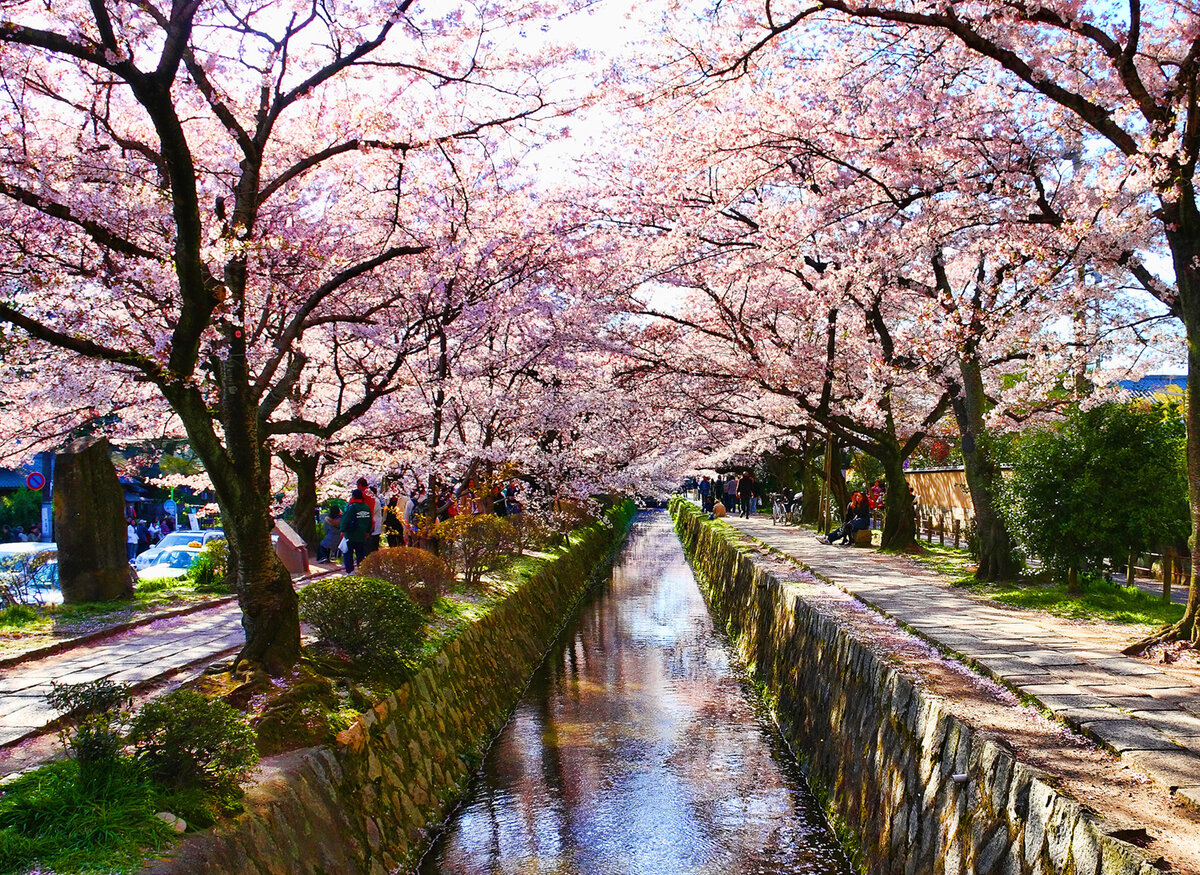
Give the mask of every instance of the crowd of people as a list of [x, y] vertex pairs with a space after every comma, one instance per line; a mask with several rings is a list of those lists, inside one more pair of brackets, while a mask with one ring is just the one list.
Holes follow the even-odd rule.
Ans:
[[27, 542], [36, 542], [42, 539], [41, 525], [34, 524], [26, 528], [20, 525], [12, 527], [6, 524], [0, 527], [0, 543]]
[[[697, 481], [693, 481], [703, 510], [708, 513], [713, 514], [719, 501], [726, 513], [735, 510], [742, 516], [748, 518], [755, 513], [764, 496], [752, 473], [747, 471], [740, 474], [732, 473], [726, 476], [718, 474], [713, 478], [705, 474]], [[819, 538], [824, 543], [850, 543], [857, 531], [871, 527], [871, 511], [883, 508], [886, 497], [886, 486], [882, 480], [875, 480], [871, 487], [864, 492], [854, 492], [852, 496], [841, 525]]]
[[378, 487], [361, 476], [351, 491], [345, 509], [330, 502], [323, 517], [324, 535], [319, 545], [317, 559], [321, 562], [334, 561], [340, 552], [345, 572], [350, 574], [365, 557], [382, 546], [406, 546], [430, 549], [433, 528], [437, 523], [462, 514], [492, 513], [502, 517], [523, 512], [521, 481], [515, 478], [489, 488], [481, 488], [474, 480], [458, 481], [444, 486], [435, 484], [432, 490], [419, 483], [410, 490], [405, 490], [402, 482], [396, 481]]
[[161, 519], [148, 520], [139, 518], [131, 514], [127, 514], [126, 521], [126, 542], [129, 561], [131, 561], [155, 544], [164, 536], [174, 530], [174, 522], [171, 517], [165, 516]]
[[741, 474], [731, 473], [726, 477], [718, 475], [714, 480], [707, 475], [702, 476], [697, 485], [703, 510], [709, 513], [713, 513], [718, 500], [727, 513], [735, 508], [746, 519], [757, 512], [757, 507], [764, 496], [752, 473], [747, 471]]

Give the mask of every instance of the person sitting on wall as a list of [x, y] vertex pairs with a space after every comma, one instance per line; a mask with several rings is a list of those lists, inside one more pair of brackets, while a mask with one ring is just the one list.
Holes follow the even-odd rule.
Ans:
[[855, 491], [848, 507], [843, 525], [825, 535], [818, 538], [819, 543], [832, 544], [835, 540], [840, 539], [843, 546], [850, 544], [856, 532], [860, 530], [868, 529], [870, 525], [870, 510], [868, 502], [863, 493]]

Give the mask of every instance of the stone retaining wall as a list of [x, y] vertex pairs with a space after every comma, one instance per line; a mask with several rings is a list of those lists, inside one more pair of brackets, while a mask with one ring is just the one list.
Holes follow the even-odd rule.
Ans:
[[634, 511], [630, 503], [577, 535], [570, 550], [531, 577], [518, 591], [456, 637], [422, 671], [338, 736], [336, 747], [305, 749], [271, 759], [245, 799], [246, 812], [228, 824], [189, 838], [146, 870], [155, 875], [203, 875], [207, 873], [311, 873], [323, 875], [408, 871], [424, 848], [430, 829], [441, 822], [461, 795], [484, 750], [516, 704], [535, 668], [586, 592], [594, 574], [623, 538]]
[[1056, 792], [1046, 776], [1016, 761], [1008, 751], [946, 712], [939, 697], [914, 685], [841, 627], [833, 616], [824, 615], [761, 568], [730, 537], [707, 521], [693, 504], [676, 499], [670, 508], [685, 548], [698, 572], [715, 621], [724, 627], [774, 706], [780, 728], [806, 767], [811, 782], [865, 872], [947, 875], [1062, 873], [1069, 875], [1147, 875], [1156, 871], [1137, 848], [1104, 834], [1099, 822], [1074, 801]]

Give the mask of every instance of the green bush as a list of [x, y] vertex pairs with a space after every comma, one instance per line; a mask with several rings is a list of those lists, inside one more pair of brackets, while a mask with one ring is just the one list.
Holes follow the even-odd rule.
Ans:
[[103, 781], [106, 773], [121, 759], [124, 746], [122, 732], [128, 720], [132, 703], [131, 686], [106, 680], [75, 684], [52, 682], [52, 690], [44, 696], [50, 706], [68, 714], [79, 716], [73, 724], [65, 723], [58, 733], [65, 748], [78, 764], [81, 783], [88, 785]]
[[465, 515], [461, 514], [437, 524], [434, 534], [438, 541], [447, 547], [446, 556], [453, 569], [462, 571], [465, 583], [470, 586], [477, 585], [484, 571], [497, 565], [502, 558], [512, 553], [516, 540], [516, 531], [508, 520], [491, 514]]
[[418, 604], [425, 610], [429, 610], [437, 599], [444, 593], [454, 580], [453, 571], [442, 558], [426, 550], [409, 547], [390, 547], [374, 551], [363, 560], [358, 569], [361, 576], [380, 579], [400, 587]]
[[1109, 404], [1072, 414], [1060, 426], [1024, 434], [1015, 450], [1012, 475], [1004, 480], [999, 507], [1013, 535], [1027, 553], [1040, 557], [1051, 572], [1074, 583], [1080, 572], [1100, 569], [1107, 558], [1122, 566], [1128, 556], [1162, 544], [1181, 543], [1189, 531], [1184, 427], [1177, 406], [1139, 403]]
[[36, 608], [26, 604], [16, 604], [0, 610], [0, 627], [18, 628], [37, 621], [40, 616]]
[[299, 593], [301, 619], [315, 628], [321, 640], [335, 646], [371, 670], [391, 674], [404, 673], [421, 644], [425, 629], [424, 617], [420, 609], [402, 589], [386, 581], [364, 577], [342, 577], [322, 580], [310, 584]]
[[240, 783], [258, 760], [254, 732], [239, 712], [223, 701], [210, 700], [194, 690], [177, 690], [148, 702], [132, 721], [129, 736], [137, 759], [157, 781], [168, 787], [204, 790], [222, 796], [236, 795]]
[[194, 582], [196, 590], [202, 592], [227, 593], [232, 591], [229, 573], [229, 553], [227, 540], [217, 539], [208, 542], [188, 571], [188, 577]]

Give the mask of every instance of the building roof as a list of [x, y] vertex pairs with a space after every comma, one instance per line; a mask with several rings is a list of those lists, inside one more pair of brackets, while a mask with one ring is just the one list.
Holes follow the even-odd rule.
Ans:
[[1187, 375], [1173, 374], [1149, 374], [1138, 380], [1130, 380], [1118, 381], [1117, 386], [1125, 390], [1135, 397], [1151, 399], [1158, 401], [1181, 400], [1187, 385]]

